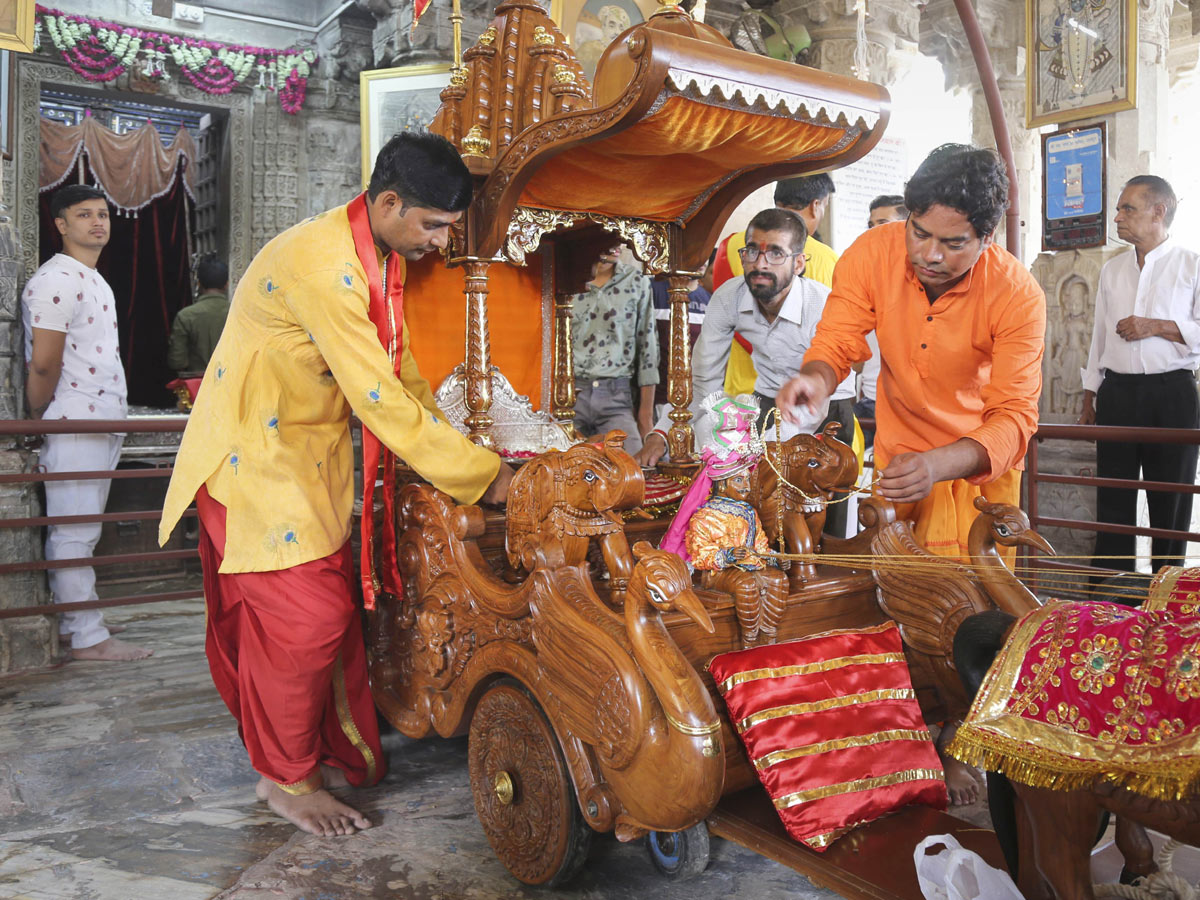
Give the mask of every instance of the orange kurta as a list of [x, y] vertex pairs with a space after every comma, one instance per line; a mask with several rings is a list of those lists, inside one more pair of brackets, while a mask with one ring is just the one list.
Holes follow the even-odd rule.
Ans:
[[[842, 256], [834, 273], [833, 288], [805, 362], [822, 361], [832, 366], [838, 379], [846, 377], [853, 363], [867, 360], [871, 353], [864, 336], [874, 328], [878, 337], [881, 360], [877, 399], [876, 466], [882, 468], [899, 453], [928, 451], [968, 436], [984, 447], [990, 460], [988, 469], [957, 484], [945, 483], [923, 505], [939, 504], [937, 495], [950, 492], [954, 498], [941, 497], [942, 517], [948, 501], [956, 506], [970, 499], [961, 487], [991, 484], [985, 495], [1015, 503], [1020, 477], [1009, 471], [1022, 469], [1027, 443], [1037, 426], [1046, 317], [1044, 291], [1015, 257], [993, 243], [959, 283], [931, 304], [907, 257], [903, 221], [869, 229]], [[958, 527], [960, 548], [965, 552], [965, 536]], [[918, 511], [918, 534], [921, 538], [922, 513]], [[951, 548], [926, 545], [936, 552]]]

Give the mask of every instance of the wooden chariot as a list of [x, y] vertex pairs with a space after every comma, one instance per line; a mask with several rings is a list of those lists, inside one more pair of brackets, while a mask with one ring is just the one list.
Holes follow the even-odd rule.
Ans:
[[[530, 884], [561, 885], [584, 865], [591, 834], [612, 831], [621, 841], [645, 837], [654, 863], [666, 874], [685, 875], [704, 868], [710, 830], [782, 862], [850, 898], [920, 897], [910, 855], [924, 834], [949, 832], [999, 865], [993, 834], [928, 808], [910, 808], [860, 828], [820, 855], [787, 838], [725, 714], [705, 665], [714, 655], [741, 647], [732, 598], [697, 585], [679, 557], [655, 549], [689, 473], [686, 464], [647, 477], [622, 448], [620, 432], [594, 443], [579, 443], [571, 427], [573, 392], [569, 294], [579, 290], [607, 233], [621, 236], [651, 273], [666, 273], [670, 284], [670, 449], [675, 460], [693, 456], [686, 284], [708, 255], [729, 212], [754, 189], [780, 178], [842, 166], [864, 156], [880, 139], [888, 117], [888, 94], [875, 85], [745, 53], [674, 6], [627, 31], [608, 48], [590, 85], [564, 38], [536, 0], [503, 0], [491, 24], [455, 69], [432, 128], [456, 143], [477, 181], [475, 199], [437, 271], [410, 270], [410, 296], [445, 269], [462, 267], [466, 294], [466, 358], [438, 393], [439, 404], [476, 442], [529, 457], [514, 480], [506, 513], [462, 506], [416, 480], [400, 487], [396, 515], [404, 598], [383, 598], [368, 622], [370, 673], [376, 702], [391, 724], [410, 737], [469, 734], [469, 771], [478, 817], [497, 855], [514, 876]], [[998, 605], [1018, 611], [1036, 601], [997, 563], [994, 542], [1020, 539], [1022, 515], [1008, 508], [988, 508], [976, 524], [974, 565], [945, 564], [934, 576], [899, 578], [871, 565], [872, 553], [923, 555], [887, 503], [869, 499], [859, 511], [864, 530], [852, 541], [812, 540], [803, 500], [767, 470], [756, 480], [756, 501], [772, 536], [790, 550], [862, 555], [862, 567], [794, 566], [779, 640], [894, 620], [900, 623], [923, 710], [931, 722], [966, 710], [949, 658], [954, 627], [968, 614]], [[548, 287], [506, 277], [537, 251], [554, 300], [549, 413], [536, 413], [491, 364], [488, 287], [503, 282], [507, 307], [539, 308]], [[815, 494], [853, 481], [858, 467], [847, 447], [801, 435], [776, 450], [785, 480]]]

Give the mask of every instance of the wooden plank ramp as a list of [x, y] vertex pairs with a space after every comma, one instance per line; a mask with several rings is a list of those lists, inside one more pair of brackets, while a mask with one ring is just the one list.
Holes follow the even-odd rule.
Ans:
[[766, 793], [756, 786], [724, 797], [706, 821], [710, 832], [783, 864], [808, 877], [814, 884], [834, 891], [851, 900], [922, 900], [913, 860], [914, 849], [921, 840], [930, 834], [952, 834], [964, 847], [979, 853], [988, 864], [1006, 871], [1001, 849], [993, 832], [929, 807], [910, 806], [859, 828], [837, 840], [825, 853], [817, 853], [788, 836]]

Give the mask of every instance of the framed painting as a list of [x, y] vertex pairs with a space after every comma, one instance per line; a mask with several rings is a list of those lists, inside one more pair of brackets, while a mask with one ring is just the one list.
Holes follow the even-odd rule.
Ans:
[[1107, 241], [1106, 184], [1106, 126], [1102, 123], [1066, 129], [1042, 136], [1043, 182], [1043, 227], [1042, 250], [1049, 251], [1103, 246]]
[[1026, 0], [1027, 89], [1026, 94], [1027, 126], [1032, 128], [1052, 123], [1061, 123], [1136, 108], [1138, 0]]
[[589, 79], [593, 79], [599, 58], [611, 42], [626, 29], [647, 20], [659, 7], [657, 0], [551, 0], [551, 14], [570, 44]]
[[432, 64], [364, 71], [360, 72], [360, 102], [362, 181], [365, 190], [378, 152], [391, 136], [401, 131], [420, 131], [428, 128], [441, 104], [440, 93], [449, 84], [451, 65], [447, 63]]
[[35, 11], [35, 0], [0, 0], [0, 49], [21, 52], [33, 52]]

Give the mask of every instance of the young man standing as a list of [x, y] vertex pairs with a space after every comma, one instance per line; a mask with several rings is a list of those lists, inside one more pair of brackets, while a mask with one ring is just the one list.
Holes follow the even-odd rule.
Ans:
[[[474, 444], [445, 421], [411, 355], [402, 309], [405, 263], [447, 246], [450, 231], [472, 199], [472, 178], [452, 144], [435, 134], [401, 132], [383, 146], [367, 190], [349, 203], [306, 220], [273, 239], [258, 253], [241, 280], [185, 432], [164, 507], [159, 540], [165, 542], [186, 507], [195, 497], [202, 524], [200, 548], [208, 610], [207, 652], [215, 684], [236, 719], [253, 767], [262, 775], [256, 792], [274, 811], [309, 833], [331, 837], [371, 826], [364, 815], [329, 794], [329, 787], [374, 785], [386, 772], [366, 663], [350, 540], [355, 460], [348, 423], [352, 409], [363, 423], [365, 509], [370, 510], [382, 444], [434, 485], [461, 503], [504, 501], [513, 472], [495, 454]], [[369, 606], [378, 591], [398, 591], [394, 537], [381, 535], [383, 567], [375, 579], [370, 512], [363, 517], [362, 595]], [[385, 473], [385, 521], [390, 519], [391, 478]]]
[[[109, 210], [105, 195], [93, 186], [73, 185], [57, 190], [50, 202], [51, 217], [63, 241], [63, 249], [41, 266], [27, 284], [22, 296], [26, 357], [29, 364], [25, 393], [32, 419], [122, 419], [126, 417], [126, 382], [119, 351], [115, 300], [109, 286], [95, 268], [110, 235]], [[48, 434], [39, 460], [47, 473], [111, 470], [117, 467], [123, 438], [121, 434]], [[99, 609], [61, 613], [60, 636], [69, 641], [74, 659], [125, 661], [148, 657], [153, 652], [112, 637]], [[105, 479], [45, 482], [47, 516], [99, 515], [105, 510], [111, 480]], [[46, 560], [90, 558], [101, 535], [101, 523], [49, 525], [45, 551]], [[48, 582], [56, 604], [97, 600], [93, 567], [49, 569]]]
[[618, 241], [600, 253], [586, 291], [573, 297], [571, 323], [576, 395], [574, 426], [581, 437], [599, 436], [614, 428], [626, 432], [625, 450], [633, 454], [640, 450], [644, 436], [653, 427], [655, 388], [659, 381], [659, 350], [656, 335], [651, 280], [636, 269], [619, 261], [622, 247]]

